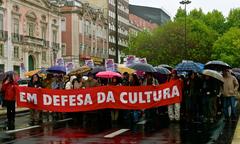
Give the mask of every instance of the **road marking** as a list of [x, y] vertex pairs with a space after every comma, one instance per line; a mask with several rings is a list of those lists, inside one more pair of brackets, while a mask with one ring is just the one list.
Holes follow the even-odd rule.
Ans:
[[31, 129], [38, 128], [41, 126], [39, 125], [35, 125], [37, 126], [33, 126], [20, 129], [12, 130], [6, 131], [7, 134], [9, 134], [17, 132]]
[[72, 120], [72, 118], [69, 118], [65, 119], [59, 120], [56, 122], [63, 122]]
[[136, 124], [142, 125], [146, 124], [147, 120], [144, 120], [139, 122]]
[[129, 130], [130, 129], [121, 129], [119, 130], [104, 136], [104, 138], [112, 138], [125, 132]]

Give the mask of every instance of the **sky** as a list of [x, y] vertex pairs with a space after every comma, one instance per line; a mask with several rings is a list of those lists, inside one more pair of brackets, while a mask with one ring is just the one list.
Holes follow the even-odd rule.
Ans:
[[[240, 7], [240, 0], [191, 0], [191, 3], [187, 5], [187, 11], [189, 11], [195, 8], [200, 8], [206, 13], [215, 9], [216, 9], [222, 12], [225, 17], [226, 17], [231, 9], [235, 8]], [[131, 4], [144, 6], [148, 6], [152, 7], [161, 8], [167, 12], [172, 18], [174, 17], [177, 11], [177, 10], [181, 5], [179, 2], [182, 0], [129, 0], [130, 5]], [[184, 8], [183, 4], [182, 7], [183, 8]]]

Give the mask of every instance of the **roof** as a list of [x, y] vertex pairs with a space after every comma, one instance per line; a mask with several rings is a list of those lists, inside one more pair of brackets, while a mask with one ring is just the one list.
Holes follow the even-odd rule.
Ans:
[[146, 20], [147, 21], [159, 24], [160, 25], [161, 25], [170, 20], [171, 18], [166, 12], [159, 8], [148, 7], [144, 6], [133, 5], [129, 5], [129, 13], [136, 15]]

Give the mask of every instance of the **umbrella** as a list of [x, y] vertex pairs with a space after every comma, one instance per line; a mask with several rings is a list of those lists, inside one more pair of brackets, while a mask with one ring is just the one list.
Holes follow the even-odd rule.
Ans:
[[192, 61], [183, 61], [183, 62], [178, 64], [175, 69], [178, 71], [188, 71], [201, 72], [202, 70], [200, 66], [196, 63]]
[[129, 73], [130, 74], [134, 73], [136, 71], [132, 69], [127, 67], [126, 66], [122, 64], [118, 64], [117, 70], [122, 74], [125, 72]]
[[130, 66], [129, 67], [129, 68], [140, 71], [149, 72], [156, 72], [156, 71], [152, 65], [143, 63], [135, 63]]
[[98, 67], [94, 67], [91, 71], [92, 74], [95, 74], [99, 72], [106, 71], [106, 68], [102, 66], [96, 66]]
[[122, 77], [122, 75], [118, 73], [110, 71], [103, 71], [105, 72], [100, 72], [96, 74], [97, 77], [104, 78], [109, 78], [118, 77]]
[[214, 61], [210, 61], [205, 64], [204, 69], [221, 70], [228, 69], [231, 69], [231, 66], [224, 62], [215, 60]]
[[233, 72], [233, 74], [239, 81], [240, 79], [240, 72]]
[[47, 69], [48, 72], [55, 73], [62, 73], [66, 74], [66, 68], [64, 66], [60, 66], [54, 65], [56, 66], [53, 66]]
[[88, 72], [91, 71], [91, 68], [87, 66], [81, 66], [83, 67], [76, 68], [71, 71], [68, 75], [72, 76], [73, 75], [83, 74]]
[[168, 69], [164, 67], [158, 66], [159, 67], [155, 67], [155, 69], [157, 72], [158, 73], [166, 75], [171, 74], [171, 70], [170, 72]]
[[205, 69], [204, 71], [203, 69], [203, 74], [214, 78], [223, 82], [224, 80], [223, 81], [223, 76], [218, 72], [214, 70]]
[[166, 64], [162, 64], [157, 67], [162, 67], [166, 68], [170, 71], [174, 68]]
[[29, 77], [34, 76], [32, 75], [36, 74], [41, 71], [41, 69], [38, 69], [30, 71], [24, 73], [24, 76]]
[[233, 68], [232, 71], [235, 72], [240, 73], [240, 68]]

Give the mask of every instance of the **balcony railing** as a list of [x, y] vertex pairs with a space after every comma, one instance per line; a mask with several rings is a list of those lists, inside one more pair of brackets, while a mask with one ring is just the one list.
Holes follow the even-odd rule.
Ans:
[[30, 36], [24, 36], [24, 39], [23, 40], [25, 43], [37, 45], [44, 46], [44, 42], [43, 39], [38, 38]]
[[52, 42], [52, 49], [58, 51], [60, 48], [60, 44], [55, 42]]
[[49, 41], [43, 40], [43, 46], [47, 48], [49, 47]]
[[23, 36], [17, 33], [12, 33], [12, 42], [17, 43], [21, 43], [23, 40]]
[[6, 41], [8, 39], [8, 35], [7, 31], [0, 30], [0, 40], [2, 41]]

